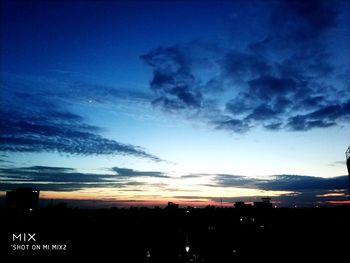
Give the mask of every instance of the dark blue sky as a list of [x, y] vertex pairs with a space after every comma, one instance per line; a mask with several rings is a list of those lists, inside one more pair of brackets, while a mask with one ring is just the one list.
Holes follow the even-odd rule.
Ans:
[[[221, 20], [222, 16], [229, 13], [221, 5], [214, 7], [209, 3], [184, 3], [178, 2], [166, 3], [147, 1], [39, 1], [9, 1], [3, 9], [2, 24], [2, 39], [7, 39], [2, 45], [2, 61], [10, 72], [34, 73], [63, 68], [68, 71], [77, 72], [88, 75], [92, 74], [110, 83], [121, 78], [127, 82], [133, 77], [131, 72], [137, 71], [137, 79], [143, 73], [140, 69], [139, 56], [157, 46], [162, 45], [166, 46], [174, 43], [206, 38], [217, 37], [217, 31], [225, 22]], [[204, 25], [206, 30], [202, 31]]]
[[[349, 143], [350, 96], [349, 91], [350, 77], [350, 14], [348, 1], [283, 0], [278, 1], [20, 1], [1, 1], [1, 106], [1, 189], [5, 190], [17, 185], [30, 184], [58, 194], [62, 191], [77, 198], [111, 198], [115, 200], [138, 200], [150, 202], [180, 197], [186, 200], [210, 202], [221, 196], [228, 199], [269, 195], [285, 200], [297, 196], [306, 202], [327, 201], [329, 197], [343, 199], [347, 197], [343, 176], [346, 172], [344, 152]], [[310, 187], [313, 182], [327, 185]], [[14, 170], [25, 177], [16, 178]], [[67, 187], [67, 178], [73, 183]]]

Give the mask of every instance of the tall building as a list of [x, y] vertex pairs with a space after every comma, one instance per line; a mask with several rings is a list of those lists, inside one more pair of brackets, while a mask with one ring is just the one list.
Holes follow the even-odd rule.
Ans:
[[32, 211], [38, 208], [40, 191], [35, 189], [29, 188], [20, 188], [11, 191], [7, 191], [6, 196], [6, 206], [8, 209], [26, 212], [27, 211]]
[[348, 172], [349, 178], [350, 176], [350, 146], [349, 146], [346, 152], [346, 158], [347, 162], [346, 160]]

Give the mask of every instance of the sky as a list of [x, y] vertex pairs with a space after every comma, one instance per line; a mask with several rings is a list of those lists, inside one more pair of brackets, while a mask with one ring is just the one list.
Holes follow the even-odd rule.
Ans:
[[0, 193], [19, 187], [33, 187], [41, 190], [41, 198], [67, 201], [79, 205], [123, 206], [140, 205], [165, 205], [169, 200], [183, 205], [204, 206], [209, 204], [231, 206], [236, 200], [253, 201], [270, 196], [276, 206], [334, 204], [349, 203], [350, 197], [344, 150], [349, 146], [350, 122], [350, 3], [346, 1], [299, 0], [197, 1], [34, 1], [2, 0], [1, 4], [0, 89]]

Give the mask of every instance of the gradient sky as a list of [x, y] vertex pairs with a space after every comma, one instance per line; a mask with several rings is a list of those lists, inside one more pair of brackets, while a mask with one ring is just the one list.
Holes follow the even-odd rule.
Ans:
[[348, 180], [346, 176], [345, 151], [349, 143], [350, 121], [350, 6], [348, 1], [168, 1], [1, 1], [1, 82], [0, 127], [1, 131], [0, 188], [1, 192], [21, 186], [41, 188], [43, 199], [92, 200], [109, 205], [160, 204], [173, 201], [183, 204], [200, 205], [225, 203], [230, 206], [234, 200], [252, 201], [269, 195], [277, 205], [314, 205], [320, 203], [349, 202]]

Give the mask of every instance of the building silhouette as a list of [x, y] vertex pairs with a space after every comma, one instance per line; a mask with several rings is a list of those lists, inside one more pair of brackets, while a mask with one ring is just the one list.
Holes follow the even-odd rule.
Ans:
[[262, 199], [261, 197], [262, 201], [259, 201], [253, 202], [253, 206], [251, 203], [246, 203], [242, 201], [238, 201], [234, 203], [234, 207], [237, 209], [241, 209], [256, 208], [260, 209], [261, 208], [265, 209], [268, 208], [272, 208], [271, 198], [267, 197], [263, 198]]
[[262, 201], [260, 202], [254, 202], [254, 207], [257, 208], [272, 208], [271, 198], [265, 197], [267, 198], [262, 198]]
[[40, 190], [29, 188], [17, 188], [19, 189], [8, 191], [6, 193], [6, 208], [10, 210], [22, 211], [25, 212], [32, 211], [38, 208]]
[[349, 146], [346, 152], [346, 161], [347, 167], [349, 178], [350, 180], [350, 146]]
[[168, 205], [164, 208], [167, 210], [175, 210], [179, 209], [179, 205], [175, 203], [171, 202], [168, 202]]
[[242, 201], [237, 201], [236, 203], [235, 201], [234, 207], [238, 209], [243, 209], [250, 208], [253, 206], [249, 203], [246, 203]]

